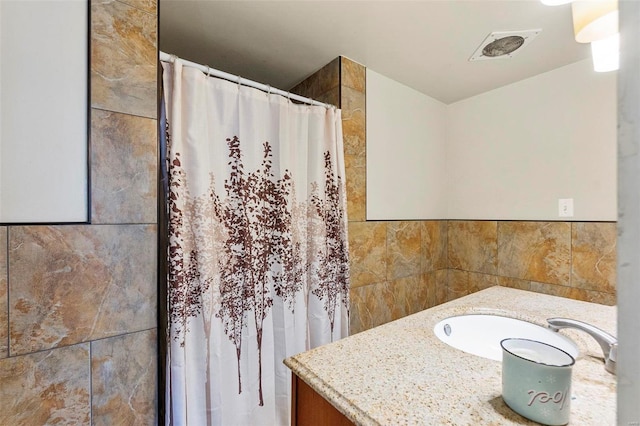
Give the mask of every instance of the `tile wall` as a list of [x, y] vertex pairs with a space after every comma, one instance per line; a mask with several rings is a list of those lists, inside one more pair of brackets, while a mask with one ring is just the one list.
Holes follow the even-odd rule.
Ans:
[[156, 255], [157, 239], [156, 189], [157, 173], [156, 69], [157, 65], [157, 9], [155, 0], [92, 0], [91, 6], [91, 137], [90, 152], [91, 174], [91, 225], [19, 226], [0, 227], [0, 425], [83, 424], [108, 425], [152, 425], [157, 423], [156, 289], [157, 265]]
[[615, 304], [615, 263], [616, 223], [606, 223], [498, 221], [366, 221], [366, 119], [365, 102], [366, 96], [365, 67], [344, 57], [339, 57], [292, 89], [296, 93], [340, 106], [342, 111], [347, 190], [351, 271], [351, 332], [355, 333], [494, 285], [507, 286], [605, 304]]
[[500, 285], [598, 303], [612, 305], [616, 303], [616, 222], [553, 222], [531, 221], [450, 221], [448, 223], [448, 242], [447, 252], [448, 275], [446, 301], [495, 285]]

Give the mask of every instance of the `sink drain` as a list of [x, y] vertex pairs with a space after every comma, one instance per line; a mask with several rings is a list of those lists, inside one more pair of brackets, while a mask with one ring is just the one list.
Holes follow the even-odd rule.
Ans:
[[450, 336], [451, 334], [451, 326], [449, 324], [445, 324], [443, 330], [444, 328], [444, 334], [445, 332], [446, 336]]

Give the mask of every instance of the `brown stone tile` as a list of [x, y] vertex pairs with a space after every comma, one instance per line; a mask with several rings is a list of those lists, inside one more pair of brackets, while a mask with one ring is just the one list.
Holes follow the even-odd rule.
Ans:
[[447, 301], [456, 299], [465, 296], [469, 294], [469, 272], [452, 269], [448, 269], [448, 274]]
[[10, 354], [22, 354], [156, 327], [156, 226], [130, 225], [110, 226], [67, 225], [63, 226], [40, 226], [12, 227], [9, 237]]
[[606, 293], [615, 293], [616, 289], [616, 242], [617, 236], [616, 223], [572, 222], [572, 264], [571, 286], [589, 290], [593, 290]]
[[[96, 108], [152, 118], [157, 118], [157, 16], [115, 0], [91, 0], [91, 105]], [[142, 0], [136, 3], [144, 4]]]
[[[317, 96], [312, 98], [320, 102], [327, 103], [334, 106], [339, 107], [340, 103], [340, 90], [338, 86], [332, 89]], [[344, 134], [343, 137], [344, 140]]]
[[421, 281], [417, 299], [415, 300], [416, 304], [414, 307], [414, 312], [421, 311], [436, 306], [437, 277], [437, 272], [434, 271], [421, 274]]
[[613, 306], [617, 304], [617, 295], [615, 294], [599, 292], [598, 291], [584, 290], [584, 299], [579, 299], [593, 303], [603, 304], [604, 305]]
[[0, 226], [0, 358], [4, 358], [8, 356], [8, 306], [7, 261], [7, 227]]
[[157, 223], [157, 120], [92, 109], [91, 178], [92, 193], [91, 198], [93, 224], [118, 223]]
[[396, 293], [396, 300], [399, 305], [404, 306], [403, 311], [398, 310], [398, 313], [404, 313], [399, 318], [416, 313], [424, 309], [428, 302], [428, 289], [423, 274], [399, 278], [393, 281], [394, 292]]
[[414, 221], [396, 221], [387, 223], [387, 280], [393, 280], [397, 278], [413, 275], [418, 275], [421, 271], [421, 259], [422, 255], [421, 236], [421, 226], [420, 222]]
[[351, 335], [373, 328], [373, 317], [366, 304], [367, 286], [363, 286], [350, 289], [350, 335]]
[[496, 274], [497, 270], [497, 252], [498, 248], [497, 237], [497, 222], [493, 221], [448, 221], [448, 239], [447, 244], [448, 248], [447, 255], [448, 267], [450, 268], [474, 272], [481, 272], [491, 274]]
[[[370, 291], [367, 295], [367, 305], [372, 313], [374, 327], [384, 324], [393, 320], [394, 318], [394, 310], [400, 304], [399, 300], [400, 294], [394, 292], [392, 283], [386, 282], [382, 283], [378, 283], [370, 286], [367, 286]], [[396, 315], [400, 314], [396, 310]], [[405, 306], [403, 302], [401, 306]]]
[[468, 277], [468, 288], [469, 294], [488, 288], [499, 285], [498, 276], [478, 273], [469, 272]]
[[527, 280], [523, 280], [509, 277], [498, 276], [498, 284], [501, 286], [518, 289], [522, 290], [531, 291], [531, 282]]
[[410, 313], [408, 306], [408, 293], [413, 282], [418, 280], [418, 277], [402, 277], [389, 282], [387, 287], [387, 291], [383, 293], [386, 297], [386, 301], [391, 311], [391, 320], [395, 320], [404, 317]]
[[0, 425], [88, 425], [90, 421], [90, 388], [89, 343], [0, 360], [0, 399], [1, 403], [0, 418]]
[[577, 288], [545, 283], [531, 282], [531, 291], [578, 300], [607, 305], [616, 305], [616, 296], [613, 294]]
[[349, 221], [366, 221], [366, 159], [362, 156], [345, 155], [346, 182], [347, 198], [347, 213]]
[[394, 303], [394, 296], [388, 284], [383, 282], [351, 289], [351, 321], [350, 319], [351, 335], [386, 323], [392, 320], [392, 307]]
[[341, 104], [343, 135], [345, 154], [360, 156], [364, 156], [366, 151], [366, 103], [364, 93], [358, 92], [350, 88], [342, 88], [341, 97]]
[[343, 56], [341, 58], [341, 77], [342, 85], [356, 90], [362, 92], [366, 92], [366, 67]]
[[435, 272], [436, 281], [435, 292], [435, 304], [438, 305], [442, 304], [448, 301], [448, 281], [449, 269], [443, 269]]
[[99, 340], [91, 343], [92, 399], [92, 424], [97, 426], [102, 425], [108, 426], [117, 424], [128, 425], [150, 425], [157, 424], [156, 408], [157, 380], [156, 329], [126, 335]]
[[339, 87], [340, 83], [340, 59], [339, 56], [322, 68], [306, 78], [290, 90], [293, 93], [306, 97], [317, 98], [324, 93], [328, 92], [335, 88]]
[[569, 285], [570, 267], [571, 224], [566, 222], [500, 222], [498, 228], [498, 274], [504, 276], [539, 282], [565, 285]]
[[531, 282], [531, 291], [546, 294], [579, 300], [582, 300], [578, 297], [585, 292], [582, 290], [560, 285], [554, 284], [543, 283], [535, 282]]
[[350, 279], [351, 287], [357, 287], [377, 283], [384, 282], [386, 277], [386, 250], [387, 224], [384, 222], [350, 222], [348, 231], [350, 263]]
[[422, 257], [422, 262], [421, 271], [424, 273], [447, 268], [447, 221], [421, 221]]
[[135, 7], [145, 12], [155, 15], [157, 14], [157, 0], [118, 0], [133, 7]]

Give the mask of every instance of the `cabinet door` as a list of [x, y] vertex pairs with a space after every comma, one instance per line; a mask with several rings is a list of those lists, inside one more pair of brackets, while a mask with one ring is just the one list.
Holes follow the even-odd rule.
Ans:
[[294, 374], [292, 377], [292, 426], [353, 426], [352, 422], [309, 386], [302, 380]]

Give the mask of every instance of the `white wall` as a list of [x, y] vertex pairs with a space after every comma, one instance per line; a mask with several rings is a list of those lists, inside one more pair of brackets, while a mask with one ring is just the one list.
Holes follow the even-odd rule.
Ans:
[[74, 0], [54, 1], [0, 1], [0, 222], [83, 222], [87, 220], [88, 204], [87, 166], [88, 40], [88, 3]]
[[366, 121], [367, 125], [367, 220], [396, 219], [446, 219], [446, 167], [446, 105], [395, 81], [367, 69]]
[[[616, 73], [594, 73], [591, 60], [587, 59], [447, 106], [427, 96], [367, 69], [367, 219], [451, 219], [616, 221]], [[570, 197], [574, 204], [574, 217], [558, 217], [558, 201]]]
[[[447, 126], [448, 136], [448, 218], [453, 219], [570, 220], [616, 221], [616, 73], [594, 73], [589, 59], [449, 105]], [[575, 215], [571, 218], [559, 218], [557, 200], [561, 198], [574, 198]]]

